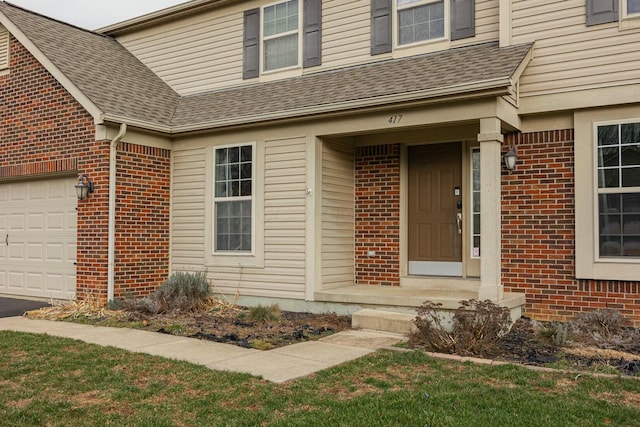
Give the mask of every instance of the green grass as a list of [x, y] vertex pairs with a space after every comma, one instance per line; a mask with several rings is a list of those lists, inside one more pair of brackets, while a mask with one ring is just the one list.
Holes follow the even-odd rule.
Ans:
[[0, 332], [0, 426], [128, 425], [139, 426], [205, 425], [210, 426], [499, 426], [640, 426], [640, 381], [633, 379], [609, 379], [532, 371], [511, 365], [493, 367], [446, 362], [429, 358], [418, 352], [380, 352], [313, 376], [281, 385], [274, 384], [243, 374], [214, 372], [199, 366], [48, 336]]

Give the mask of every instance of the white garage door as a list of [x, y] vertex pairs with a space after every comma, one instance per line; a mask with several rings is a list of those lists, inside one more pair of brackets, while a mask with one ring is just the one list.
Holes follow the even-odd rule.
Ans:
[[77, 218], [76, 211], [77, 199], [74, 188], [75, 178], [50, 178], [36, 181], [4, 183], [0, 185], [0, 294], [43, 298], [66, 299], [73, 299], [75, 295], [76, 281], [76, 230]]

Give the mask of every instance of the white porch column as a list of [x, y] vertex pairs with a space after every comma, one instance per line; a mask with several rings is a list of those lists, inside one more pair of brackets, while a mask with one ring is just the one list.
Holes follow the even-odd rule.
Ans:
[[481, 284], [478, 296], [479, 300], [490, 300], [496, 302], [502, 301], [504, 291], [501, 281], [501, 172], [502, 162], [501, 151], [503, 140], [503, 136], [501, 132], [501, 122], [497, 117], [481, 118], [478, 139], [480, 144], [481, 194]]

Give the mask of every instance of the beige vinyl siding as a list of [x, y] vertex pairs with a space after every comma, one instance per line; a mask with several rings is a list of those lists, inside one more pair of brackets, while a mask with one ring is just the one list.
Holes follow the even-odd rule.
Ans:
[[172, 265], [175, 270], [195, 270], [199, 271], [203, 270], [204, 259], [205, 200], [203, 196], [205, 192], [205, 148], [199, 147], [185, 150], [177, 150], [173, 152], [172, 209], [172, 246], [171, 250], [172, 256]]
[[256, 177], [256, 190], [264, 194], [263, 207], [256, 203], [256, 211], [262, 210], [264, 217], [263, 236], [256, 236], [256, 241], [264, 241], [263, 247], [257, 243], [255, 250], [264, 252], [264, 265], [250, 266], [216, 265], [216, 260], [207, 265], [212, 248], [206, 248], [207, 211], [206, 178], [206, 157], [209, 150], [205, 148], [175, 149], [174, 166], [172, 236], [172, 260], [173, 270], [206, 271], [215, 288], [215, 292], [232, 295], [301, 299], [305, 297], [306, 257], [306, 137], [257, 141], [258, 146], [264, 144], [264, 158], [257, 157], [256, 162], [264, 161], [264, 177]]
[[371, 47], [370, 0], [343, 1], [339, 0], [324, 0], [323, 5], [322, 52], [323, 56], [322, 60], [324, 68], [332, 68], [359, 63], [364, 63], [372, 60], [370, 53]]
[[452, 42], [452, 47], [457, 47], [485, 42], [496, 41], [499, 39], [499, 0], [476, 0], [475, 13], [476, 33], [475, 37], [457, 40]]
[[640, 40], [640, 29], [620, 30], [617, 22], [587, 27], [585, 23], [585, 0], [545, 1], [516, 0], [513, 4], [513, 44], [536, 41], [534, 58], [525, 71], [520, 81], [520, 96], [523, 101], [527, 98], [607, 86], [614, 86], [640, 82], [637, 69], [640, 53], [636, 46]]
[[322, 154], [322, 253], [321, 261], [322, 281], [322, 288], [326, 290], [339, 287], [350, 286], [354, 284], [355, 222], [354, 199], [354, 152], [353, 147], [349, 145], [325, 141], [323, 145]]
[[219, 10], [192, 17], [120, 37], [117, 40], [179, 93], [183, 95], [206, 92], [218, 88], [244, 84], [242, 77], [242, 52], [243, 14], [239, 8], [228, 10]]
[[10, 39], [9, 32], [0, 24], [0, 70], [8, 69], [9, 65], [9, 49]]

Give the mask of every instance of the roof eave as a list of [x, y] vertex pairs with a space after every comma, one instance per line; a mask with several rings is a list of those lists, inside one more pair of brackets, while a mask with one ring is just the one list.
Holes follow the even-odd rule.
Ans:
[[99, 107], [92, 101], [45, 55], [11, 20], [0, 11], [0, 22], [42, 65], [81, 105], [93, 118], [95, 124], [101, 124], [103, 113]]
[[467, 99], [490, 96], [500, 96], [508, 94], [512, 81], [508, 76], [489, 80], [433, 89], [396, 94], [372, 98], [348, 101], [296, 109], [227, 119], [223, 119], [171, 127], [171, 133], [176, 134], [192, 132], [236, 126], [248, 125], [254, 123], [297, 118], [305, 116], [333, 113], [339, 113], [352, 110], [384, 106], [391, 104], [420, 102], [427, 103], [440, 102], [446, 100]]

